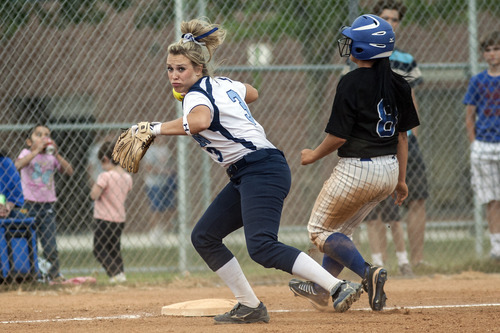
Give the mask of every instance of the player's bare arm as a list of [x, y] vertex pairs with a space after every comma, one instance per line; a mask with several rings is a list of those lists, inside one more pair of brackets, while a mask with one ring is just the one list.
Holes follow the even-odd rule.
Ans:
[[[210, 126], [211, 120], [211, 113], [209, 108], [205, 106], [197, 106], [191, 111], [187, 117], [188, 122], [191, 134], [196, 134], [206, 129]], [[186, 135], [183, 125], [183, 118], [181, 117], [174, 120], [162, 123], [160, 135]]]
[[301, 164], [304, 165], [311, 164], [335, 151], [343, 145], [347, 140], [335, 136], [331, 134], [327, 134], [327, 135], [321, 144], [317, 148], [313, 150], [309, 149], [302, 150], [301, 155]]
[[408, 188], [406, 184], [406, 173], [408, 153], [408, 138], [406, 132], [400, 132], [398, 136], [397, 157], [399, 165], [399, 169], [398, 182], [396, 186], [395, 190], [393, 194], [393, 198], [395, 198], [395, 204], [400, 206], [403, 202], [408, 196]]
[[245, 102], [248, 104], [253, 102], [258, 99], [259, 95], [258, 94], [258, 90], [249, 84], [245, 83], [244, 84], [246, 87], [247, 93], [246, 91]]
[[476, 106], [472, 105], [467, 105], [466, 108], [466, 120], [465, 118], [466, 124], [466, 130], [468, 139], [471, 144], [475, 139], [475, 132], [476, 112]]
[[191, 112], [188, 114], [187, 119], [189, 124], [190, 130], [192, 134], [196, 134], [204, 130], [208, 129], [211, 123], [211, 113], [208, 107], [204, 105], [194, 107]]

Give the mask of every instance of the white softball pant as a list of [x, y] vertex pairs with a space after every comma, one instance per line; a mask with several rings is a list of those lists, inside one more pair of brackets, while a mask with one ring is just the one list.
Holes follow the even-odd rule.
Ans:
[[354, 230], [377, 204], [393, 193], [397, 184], [399, 169], [399, 165], [395, 155], [389, 155], [371, 158], [341, 158], [330, 177], [324, 184], [317, 198], [308, 223], [308, 229], [311, 241], [323, 252], [323, 244], [332, 233], [339, 232], [351, 237]]

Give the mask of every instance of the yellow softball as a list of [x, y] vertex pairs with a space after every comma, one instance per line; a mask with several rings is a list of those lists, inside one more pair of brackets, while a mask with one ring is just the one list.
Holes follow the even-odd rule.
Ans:
[[182, 101], [184, 97], [181, 93], [179, 93], [173, 89], [172, 92], [173, 92], [173, 96], [179, 101]]

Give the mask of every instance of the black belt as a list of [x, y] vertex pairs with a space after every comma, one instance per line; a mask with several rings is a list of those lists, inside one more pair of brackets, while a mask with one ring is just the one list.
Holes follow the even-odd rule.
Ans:
[[[363, 162], [371, 162], [374, 160], [371, 158], [360, 158], [359, 160]], [[392, 158], [395, 159], [396, 157], [396, 155], [392, 155]]]
[[244, 156], [239, 160], [229, 166], [226, 170], [227, 175], [231, 178], [235, 175], [237, 171], [243, 168], [248, 165], [263, 159], [264, 158], [271, 155], [280, 155], [284, 156], [283, 152], [277, 149], [273, 148], [269, 148], [267, 149], [261, 149], [250, 153]]

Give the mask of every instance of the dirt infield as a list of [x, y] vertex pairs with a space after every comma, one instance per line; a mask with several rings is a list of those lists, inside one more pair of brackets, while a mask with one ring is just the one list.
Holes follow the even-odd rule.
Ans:
[[447, 276], [439, 275], [409, 279], [389, 279], [386, 285], [388, 300], [386, 309], [380, 313], [369, 311], [366, 293], [346, 313], [324, 313], [313, 310], [307, 301], [292, 295], [285, 283], [271, 286], [256, 286], [255, 290], [270, 312], [271, 320], [269, 324], [225, 325], [214, 325], [211, 317], [173, 317], [161, 316], [161, 307], [172, 303], [205, 298], [232, 298], [230, 291], [224, 286], [203, 286], [189, 278], [163, 286], [143, 286], [131, 284], [112, 286], [73, 286], [41, 291], [11, 291], [0, 294], [0, 332], [204, 332], [404, 332], [500, 332], [500, 275], [466, 272], [459, 275]]

